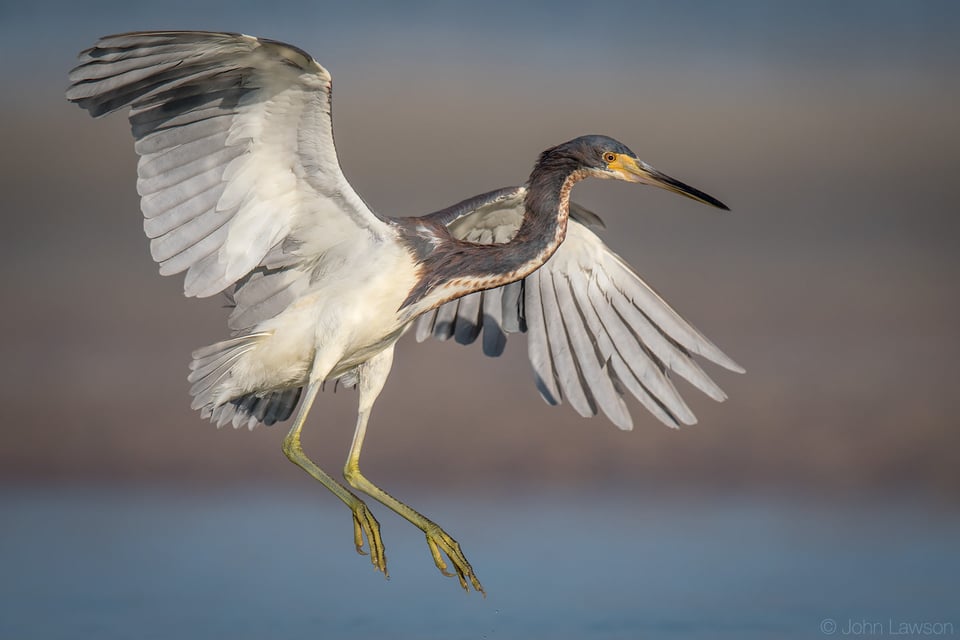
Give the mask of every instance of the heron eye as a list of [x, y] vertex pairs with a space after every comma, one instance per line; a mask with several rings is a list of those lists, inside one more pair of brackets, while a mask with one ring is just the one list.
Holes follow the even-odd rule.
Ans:
[[617, 156], [615, 153], [611, 152], [607, 152], [603, 154], [603, 160], [608, 163], [612, 163], [616, 160]]

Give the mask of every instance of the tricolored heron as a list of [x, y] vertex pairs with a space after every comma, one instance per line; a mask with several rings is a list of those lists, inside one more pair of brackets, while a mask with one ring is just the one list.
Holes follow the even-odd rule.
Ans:
[[286, 455], [343, 501], [352, 510], [356, 551], [368, 546], [374, 567], [387, 574], [379, 523], [359, 496], [317, 466], [301, 449], [301, 430], [323, 381], [336, 380], [359, 387], [358, 422], [343, 474], [349, 485], [387, 506], [423, 530], [436, 567], [466, 588], [483, 589], [457, 542], [436, 524], [373, 484], [360, 471], [359, 458], [371, 409], [390, 371], [396, 341], [419, 316], [418, 339], [455, 337], [459, 343], [473, 343], [482, 331], [484, 353], [500, 355], [509, 332], [527, 332], [529, 353], [540, 394], [553, 405], [565, 398], [584, 417], [603, 411], [621, 429], [633, 426], [623, 397], [628, 391], [663, 422], [673, 427], [696, 420], [668, 378], [671, 369], [718, 402], [726, 396], [695, 362], [694, 353], [732, 371], [744, 371], [682, 318], [591, 231], [600, 219], [569, 200], [573, 184], [588, 177], [609, 178], [658, 186], [721, 209], [728, 208], [714, 198], [652, 168], [621, 143], [606, 136], [584, 136], [546, 150], [539, 157], [525, 185], [494, 190], [432, 214], [414, 218], [393, 218], [375, 213], [357, 195], [341, 171], [332, 135], [330, 74], [304, 51], [280, 42], [238, 34], [172, 31], [130, 33], [105, 37], [80, 55], [80, 63], [71, 73], [67, 98], [98, 117], [128, 106], [139, 159], [137, 185], [153, 257], [164, 276], [186, 271], [184, 295], [206, 297], [225, 291], [232, 303], [229, 339], [194, 351], [189, 378], [194, 408], [219, 426], [271, 424], [288, 419], [299, 408], [282, 448]]

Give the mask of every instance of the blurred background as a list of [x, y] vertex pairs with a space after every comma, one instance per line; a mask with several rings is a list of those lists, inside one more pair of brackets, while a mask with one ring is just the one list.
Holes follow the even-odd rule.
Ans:
[[[141, 6], [116, 0], [62, 1], [0, 6], [4, 151], [0, 156], [0, 204], [4, 261], [0, 403], [7, 408], [0, 432], [0, 637], [286, 637], [311, 632], [326, 637], [822, 637], [859, 621], [948, 623], [960, 634], [960, 458], [955, 363], [960, 359], [956, 174], [960, 166], [960, 9], [954, 2], [730, 2], [482, 3], [168, 2]], [[492, 188], [523, 182], [540, 150], [583, 133], [611, 134], [658, 168], [721, 199], [734, 210], [726, 215], [663, 192], [610, 182], [582, 183], [573, 197], [606, 219], [605, 239], [687, 318], [748, 370], [745, 376], [710, 370], [731, 399], [719, 405], [679, 382], [700, 424], [671, 432], [633, 403], [634, 431], [543, 404], [534, 387], [523, 336], [512, 337], [502, 358], [486, 359], [478, 348], [401, 339], [391, 379], [374, 409], [363, 465], [370, 478], [432, 517], [459, 539], [491, 596], [465, 598], [434, 570], [420, 533], [384, 509], [378, 510], [393, 577], [385, 582], [351, 549], [349, 513], [280, 453], [284, 427], [218, 431], [189, 409], [185, 369], [192, 349], [225, 337], [223, 301], [183, 299], [180, 277], [160, 278], [149, 256], [135, 188], [136, 158], [124, 116], [95, 121], [62, 98], [76, 53], [107, 33], [162, 27], [238, 31], [296, 43], [333, 73], [336, 138], [346, 176], [374, 209], [393, 215], [418, 215]], [[304, 435], [305, 448], [325, 469], [340, 470], [354, 429], [356, 392], [342, 390], [320, 397]]]

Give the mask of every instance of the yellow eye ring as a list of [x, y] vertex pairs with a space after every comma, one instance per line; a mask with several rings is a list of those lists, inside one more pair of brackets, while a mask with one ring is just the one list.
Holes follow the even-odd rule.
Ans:
[[603, 154], [603, 159], [607, 164], [611, 163], [615, 161], [618, 155], [612, 152], [607, 152]]

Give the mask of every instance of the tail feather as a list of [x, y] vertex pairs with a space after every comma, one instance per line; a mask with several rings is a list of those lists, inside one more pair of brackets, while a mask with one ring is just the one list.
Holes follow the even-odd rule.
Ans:
[[268, 426], [289, 419], [298, 403], [303, 388], [297, 388], [249, 394], [233, 399], [213, 407], [209, 406], [202, 408], [201, 416], [209, 419], [219, 428], [231, 423], [235, 429], [245, 425], [251, 430], [258, 424], [262, 423]]
[[245, 425], [251, 430], [259, 423], [270, 425], [287, 419], [292, 415], [301, 395], [301, 387], [244, 393], [242, 389], [238, 389], [232, 380], [232, 371], [238, 360], [245, 354], [256, 347], [258, 340], [270, 334], [264, 333], [253, 333], [223, 341], [197, 350], [193, 354], [188, 381], [193, 383], [190, 392], [194, 397], [190, 407], [201, 410], [201, 416], [221, 427], [229, 423], [236, 428]]

